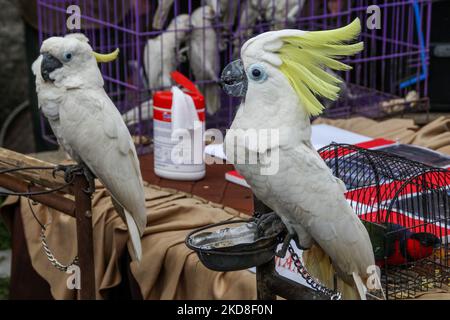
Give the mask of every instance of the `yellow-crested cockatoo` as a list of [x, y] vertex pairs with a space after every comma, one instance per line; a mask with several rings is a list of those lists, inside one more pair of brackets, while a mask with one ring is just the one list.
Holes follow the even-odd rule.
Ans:
[[[32, 67], [35, 76], [39, 107], [49, 122], [60, 146], [78, 163], [78, 170], [82, 170], [90, 182], [90, 193], [94, 188], [94, 175], [101, 181], [110, 193], [127, 225], [136, 260], [140, 260], [142, 255], [141, 238], [147, 223], [144, 191], [138, 157], [132, 138], [119, 112], [103, 88], [104, 82], [97, 63], [114, 61], [117, 57], [118, 50], [108, 55], [101, 55], [94, 52], [88, 42], [88, 38], [81, 34], [71, 34], [64, 37], [52, 37], [43, 42], [40, 52], [41, 54]], [[73, 167], [64, 169], [74, 171]]]
[[[285, 246], [293, 237], [300, 248], [308, 249], [316, 244], [328, 255], [338, 276], [351, 286], [361, 298], [365, 298], [365, 282], [369, 276], [368, 268], [375, 265], [371, 242], [367, 231], [345, 198], [346, 187], [342, 181], [335, 177], [314, 148], [311, 142], [310, 116], [318, 116], [324, 108], [317, 96], [333, 100], [338, 99], [340, 80], [324, 69], [349, 70], [349, 66], [339, 61], [341, 57], [355, 54], [363, 50], [363, 42], [354, 43], [362, 30], [358, 19], [347, 26], [336, 30], [310, 32], [298, 30], [283, 30], [264, 33], [246, 41], [241, 50], [241, 59], [230, 63], [223, 71], [221, 81], [223, 89], [230, 95], [244, 98], [225, 140], [225, 150], [228, 160], [232, 161], [251, 187], [256, 197], [272, 209], [281, 218], [289, 233]], [[268, 136], [257, 142], [248, 140]], [[278, 139], [273, 139], [273, 130], [278, 133]], [[261, 133], [265, 130], [270, 130], [266, 135]]]

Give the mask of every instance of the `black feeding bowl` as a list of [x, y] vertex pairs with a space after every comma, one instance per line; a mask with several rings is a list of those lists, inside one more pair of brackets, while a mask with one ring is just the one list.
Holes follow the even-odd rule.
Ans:
[[185, 242], [188, 247], [196, 252], [201, 262], [209, 269], [216, 271], [234, 271], [243, 270], [265, 264], [274, 258], [276, 249], [279, 242], [278, 240], [280, 233], [259, 236], [255, 221], [253, 220], [245, 221], [243, 220], [223, 222], [207, 226], [192, 232], [188, 235]]

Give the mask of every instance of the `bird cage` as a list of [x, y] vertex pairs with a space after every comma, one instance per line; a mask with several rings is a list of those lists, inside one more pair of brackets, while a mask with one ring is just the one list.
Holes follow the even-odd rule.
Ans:
[[[99, 52], [111, 52], [117, 47], [121, 49], [120, 58], [115, 63], [100, 66], [105, 79], [105, 89], [121, 112], [133, 135], [140, 138], [137, 142], [148, 141], [152, 133], [152, 96], [157, 90], [167, 89], [171, 86], [170, 73], [176, 69], [195, 81], [199, 88], [206, 97], [206, 104], [209, 111], [206, 121], [206, 126], [225, 130], [229, 127], [234, 117], [239, 100], [228, 97], [221, 92], [218, 81], [221, 70], [231, 61], [238, 58], [241, 46], [250, 37], [266, 31], [287, 28], [297, 28], [311, 31], [342, 27], [357, 17], [361, 19], [363, 29], [361, 38], [365, 44], [365, 51], [345, 62], [355, 67], [352, 71], [341, 75], [345, 81], [340, 102], [323, 101], [328, 108], [325, 115], [329, 117], [348, 117], [354, 115], [365, 115], [373, 118], [387, 116], [411, 110], [420, 110], [427, 106], [427, 72], [430, 26], [431, 0], [418, 0], [376, 1], [377, 7], [370, 7], [375, 1], [363, 0], [197, 0], [37, 0], [40, 42], [49, 37], [79, 30], [67, 30], [68, 7], [79, 5], [81, 19], [81, 31], [87, 35], [94, 49]], [[369, 19], [375, 19], [381, 24], [368, 27]], [[54, 140], [50, 133], [45, 131], [43, 136], [49, 140]]]
[[333, 144], [320, 150], [320, 154], [335, 175], [344, 182], [347, 188], [346, 198], [369, 232], [373, 247], [376, 263], [381, 269], [382, 284], [388, 299], [397, 299], [414, 298], [417, 294], [436, 288], [446, 288], [450, 282], [448, 245], [450, 230], [450, 206], [449, 202], [450, 190], [450, 170], [432, 167], [381, 151], [363, 149], [356, 146]]

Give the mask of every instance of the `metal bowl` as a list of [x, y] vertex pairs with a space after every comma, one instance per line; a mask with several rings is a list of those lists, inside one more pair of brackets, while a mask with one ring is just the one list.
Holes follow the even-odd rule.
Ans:
[[255, 220], [234, 220], [210, 225], [191, 232], [187, 237], [185, 242], [188, 247], [196, 252], [201, 262], [209, 269], [216, 271], [234, 271], [243, 270], [264, 264], [274, 258], [276, 249], [279, 242], [279, 233], [267, 235], [260, 237], [258, 233]]

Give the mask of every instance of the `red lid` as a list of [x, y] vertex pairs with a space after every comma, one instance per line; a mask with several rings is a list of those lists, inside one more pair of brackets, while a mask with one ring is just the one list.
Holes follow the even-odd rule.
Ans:
[[178, 84], [192, 93], [197, 95], [201, 95], [201, 93], [195, 85], [195, 84], [182, 74], [180, 72], [176, 71], [175, 71], [171, 73], [171, 75], [172, 79]]
[[[192, 83], [187, 77], [176, 71], [171, 73], [172, 78], [174, 81], [185, 89], [184, 92], [192, 97], [195, 105], [196, 109], [205, 109], [205, 100], [197, 88], [194, 83]], [[157, 91], [153, 96], [153, 102], [154, 106], [161, 108], [167, 109], [171, 109], [172, 105], [172, 91]]]

